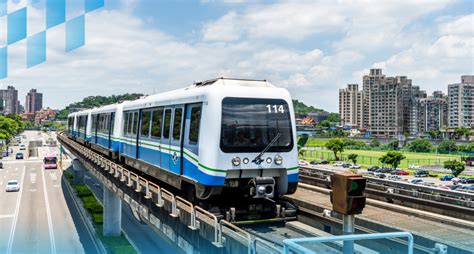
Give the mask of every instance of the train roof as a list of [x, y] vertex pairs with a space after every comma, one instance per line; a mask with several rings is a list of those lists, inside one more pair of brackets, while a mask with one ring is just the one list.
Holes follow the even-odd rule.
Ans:
[[75, 113], [78, 115], [85, 115], [92, 111], [92, 114], [98, 113], [111, 112], [115, 111], [117, 107], [121, 107], [125, 110], [150, 107], [156, 106], [167, 103], [172, 104], [179, 104], [183, 103], [204, 97], [218, 90], [222, 92], [233, 94], [231, 93], [237, 89], [242, 90], [240, 89], [258, 88], [263, 89], [270, 88], [287, 91], [281, 88], [277, 88], [266, 80], [246, 79], [241, 79], [220, 77], [218, 78], [196, 82], [195, 82], [190, 86], [183, 88], [147, 96], [131, 101], [126, 101], [119, 103], [112, 104], [92, 109], [82, 111]]

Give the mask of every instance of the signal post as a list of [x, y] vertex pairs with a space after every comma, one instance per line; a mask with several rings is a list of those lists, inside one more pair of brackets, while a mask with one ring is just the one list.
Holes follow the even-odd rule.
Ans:
[[[359, 174], [347, 173], [336, 173], [331, 176], [331, 181], [332, 189], [330, 195], [330, 199], [333, 206], [333, 211], [342, 214], [343, 220], [343, 234], [354, 234], [355, 214], [360, 214], [365, 206], [366, 198], [363, 193], [366, 186], [366, 179]], [[354, 241], [343, 241], [343, 254], [350, 254], [354, 253]]]

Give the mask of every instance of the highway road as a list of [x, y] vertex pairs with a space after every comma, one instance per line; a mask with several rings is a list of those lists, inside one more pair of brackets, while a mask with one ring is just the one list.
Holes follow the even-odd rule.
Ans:
[[[50, 152], [52, 148], [38, 147], [38, 157], [28, 158], [28, 146], [26, 152], [22, 151], [26, 155], [24, 160], [15, 160], [14, 156], [19, 147], [14, 147], [14, 153], [8, 158], [3, 158], [4, 169], [0, 169], [0, 253], [96, 253], [97, 251], [88, 243], [92, 241], [91, 236], [87, 234], [85, 227], [78, 218], [74, 217], [70, 214], [77, 214], [73, 207], [67, 207], [67, 197], [63, 192], [60, 170], [44, 170], [41, 158], [44, 153]], [[5, 192], [6, 181], [13, 179], [18, 180], [20, 185], [20, 192]], [[32, 140], [42, 140], [46, 135], [35, 132], [26, 132], [27, 138], [21, 142], [26, 145]], [[87, 246], [86, 250], [83, 246]]]

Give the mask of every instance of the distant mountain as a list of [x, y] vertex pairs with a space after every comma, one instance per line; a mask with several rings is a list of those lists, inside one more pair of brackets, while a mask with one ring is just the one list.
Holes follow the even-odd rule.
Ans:
[[101, 96], [89, 96], [85, 98], [80, 102], [76, 102], [71, 104], [65, 108], [59, 111], [57, 115], [57, 120], [63, 120], [67, 119], [67, 115], [70, 113], [70, 109], [86, 108], [92, 108], [106, 105], [116, 103], [121, 101], [138, 99], [140, 97], [144, 94], [134, 93], [130, 94], [128, 93], [123, 95]]

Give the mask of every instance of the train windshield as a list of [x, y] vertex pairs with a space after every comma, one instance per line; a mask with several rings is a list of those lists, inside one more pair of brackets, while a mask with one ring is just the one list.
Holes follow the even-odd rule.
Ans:
[[292, 128], [289, 108], [287, 102], [280, 99], [265, 99], [243, 98], [224, 98], [222, 106], [222, 115], [221, 138], [220, 146], [223, 152], [231, 153], [248, 152], [261, 152], [280, 132], [280, 136], [277, 140], [270, 148], [267, 152], [289, 152], [293, 147]]

